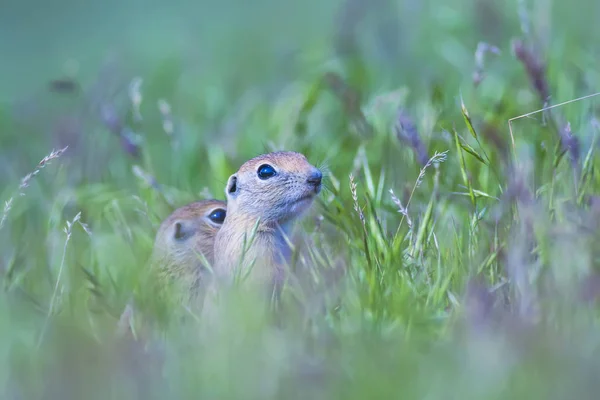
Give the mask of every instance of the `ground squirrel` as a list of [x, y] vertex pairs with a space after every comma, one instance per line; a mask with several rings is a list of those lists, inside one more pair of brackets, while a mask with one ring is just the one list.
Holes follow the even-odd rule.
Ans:
[[[255, 283], [268, 284], [270, 289], [279, 289], [284, 277], [283, 269], [290, 256], [289, 235], [293, 223], [312, 203], [321, 190], [322, 172], [309, 163], [304, 155], [296, 152], [276, 152], [258, 156], [244, 163], [236, 173], [229, 177], [226, 188], [227, 204], [227, 216], [221, 228], [216, 235], [214, 252], [217, 256], [214, 269], [218, 277], [225, 277], [229, 282], [238, 270], [242, 276], [250, 269], [248, 278]], [[247, 243], [252, 237], [252, 243]], [[247, 247], [244, 253], [245, 242]]]
[[214, 240], [226, 217], [226, 203], [218, 200], [204, 200], [188, 204], [177, 209], [162, 222], [157, 232], [151, 259], [153, 265], [157, 267], [160, 275], [170, 281], [174, 281], [179, 287], [182, 297], [193, 298], [201, 289], [203, 282], [207, 277], [205, 273], [207, 268], [203, 261], [202, 255], [212, 267], [214, 260]]
[[[175, 210], [161, 223], [155, 237], [153, 250], [150, 259], [151, 274], [147, 277], [150, 283], [149, 290], [152, 295], [152, 300], [157, 300], [161, 308], [172, 301], [177, 305], [191, 306], [195, 308], [202, 305], [205, 296], [205, 292], [210, 276], [205, 265], [205, 261], [212, 266], [214, 262], [214, 239], [226, 216], [226, 203], [218, 200], [202, 200], [185, 205]], [[118, 322], [117, 332], [128, 337], [135, 337], [134, 330], [134, 315], [138, 310], [132, 298], [127, 304]], [[147, 329], [144, 323], [141, 328]], [[167, 293], [167, 297], [162, 296]], [[167, 303], [162, 302], [167, 299]]]

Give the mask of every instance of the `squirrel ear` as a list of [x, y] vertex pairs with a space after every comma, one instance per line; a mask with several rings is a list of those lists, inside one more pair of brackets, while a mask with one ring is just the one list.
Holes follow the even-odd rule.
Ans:
[[174, 229], [173, 234], [174, 239], [179, 241], [185, 239], [190, 236], [192, 232], [185, 226], [180, 222], [176, 222], [174, 225]]
[[235, 198], [239, 192], [237, 184], [237, 176], [235, 175], [231, 175], [228, 180], [226, 190], [226, 196]]

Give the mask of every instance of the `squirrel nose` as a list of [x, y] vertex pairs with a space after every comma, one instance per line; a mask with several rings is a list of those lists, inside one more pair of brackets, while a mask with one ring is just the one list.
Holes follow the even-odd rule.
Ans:
[[322, 172], [317, 169], [315, 169], [309, 176], [307, 179], [307, 183], [317, 186], [321, 184], [322, 178]]

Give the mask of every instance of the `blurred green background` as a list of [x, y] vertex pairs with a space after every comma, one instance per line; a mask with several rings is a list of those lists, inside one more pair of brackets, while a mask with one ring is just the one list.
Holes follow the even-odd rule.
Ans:
[[[4, 204], [0, 226], [0, 268], [3, 284], [0, 302], [0, 394], [6, 399], [155, 398], [522, 398], [596, 398], [599, 348], [597, 315], [599, 191], [597, 171], [598, 98], [592, 98], [514, 121], [515, 148], [510, 141], [508, 119], [595, 92], [600, 89], [599, 2], [457, 0], [233, 1], [174, 1], [36, 2], [4, 0], [0, 6], [0, 198]], [[147, 263], [158, 224], [176, 207], [201, 198], [223, 198], [226, 178], [251, 156], [279, 149], [300, 151], [326, 172], [325, 190], [310, 214], [300, 223], [301, 271], [311, 271], [299, 300], [303, 312], [286, 311], [277, 328], [249, 301], [234, 301], [222, 330], [207, 332], [188, 312], [158, 296]], [[131, 299], [136, 303], [139, 341], [114, 335], [120, 314]], [[41, 165], [44, 156], [68, 146], [65, 152]], [[499, 54], [477, 51], [493, 45]]]

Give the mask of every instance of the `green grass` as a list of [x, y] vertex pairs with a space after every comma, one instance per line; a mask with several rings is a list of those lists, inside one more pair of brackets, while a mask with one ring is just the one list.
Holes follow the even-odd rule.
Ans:
[[[572, 5], [545, 2], [498, 2], [469, 0], [385, 2], [348, 1], [277, 4], [265, 1], [246, 7], [240, 3], [149, 5], [145, 15], [133, 1], [105, 8], [48, 10], [47, 24], [21, 24], [22, 43], [1, 39], [0, 48], [12, 62], [0, 67], [7, 83], [0, 100], [0, 200], [6, 203], [0, 227], [0, 385], [3, 399], [121, 398], [419, 398], [493, 399], [504, 398], [592, 398], [598, 392], [598, 332], [600, 181], [598, 174], [599, 96], [512, 121], [514, 148], [510, 138], [508, 119], [542, 108], [546, 84], [552, 105], [599, 91], [597, 2], [580, 0]], [[297, 226], [295, 264], [302, 290], [286, 291], [284, 312], [275, 321], [248, 297], [233, 295], [223, 311], [224, 325], [210, 329], [159, 289], [147, 263], [157, 226], [174, 208], [203, 197], [223, 198], [226, 179], [246, 160], [261, 153], [281, 149], [298, 151], [326, 172], [325, 187], [314, 207]], [[78, 92], [49, 93], [47, 80], [63, 78], [61, 67], [70, 57], [79, 60]], [[137, 342], [116, 335], [119, 316], [132, 299]], [[498, 47], [500, 54], [486, 53], [479, 85], [473, 83], [479, 41]], [[135, 77], [142, 77], [140, 121], [127, 89]], [[25, 12], [15, 5], [5, 22], [23, 20]], [[65, 148], [65, 152], [37, 165], [49, 152]], [[515, 38], [525, 42], [524, 54], [513, 48]], [[107, 50], [118, 50], [112, 62], [105, 62]], [[159, 110], [158, 101], [168, 102], [170, 113]], [[165, 132], [165, 121], [173, 121], [174, 133]]]

